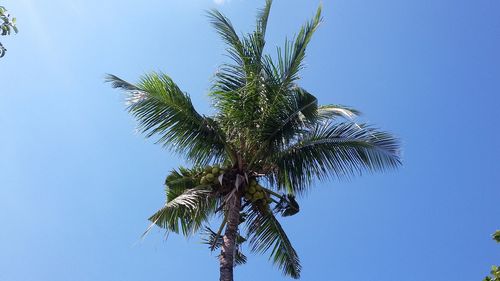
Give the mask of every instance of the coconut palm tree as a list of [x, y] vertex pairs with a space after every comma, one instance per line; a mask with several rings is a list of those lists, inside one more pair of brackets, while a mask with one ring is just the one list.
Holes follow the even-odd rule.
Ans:
[[[300, 210], [296, 198], [310, 190], [316, 180], [343, 179], [368, 171], [379, 171], [400, 166], [399, 142], [391, 135], [364, 124], [353, 122], [358, 113], [355, 109], [337, 105], [319, 105], [316, 97], [299, 85], [299, 72], [303, 69], [306, 48], [321, 21], [321, 5], [313, 18], [302, 27], [298, 34], [273, 56], [264, 53], [266, 28], [272, 0], [267, 0], [264, 8], [258, 12], [255, 32], [242, 36], [238, 35], [228, 18], [216, 10], [209, 12], [210, 22], [226, 44], [231, 61], [221, 66], [215, 75], [210, 95], [217, 113], [212, 116], [205, 116], [196, 111], [188, 94], [184, 93], [167, 74], [159, 73], [144, 74], [136, 85], [109, 74], [106, 79], [115, 88], [123, 89], [127, 94], [128, 111], [138, 120], [139, 129], [148, 137], [156, 137], [158, 143], [185, 157], [193, 166], [174, 169], [166, 178], [166, 204], [148, 219], [153, 223], [169, 232], [180, 233], [186, 236], [201, 232], [210, 250], [220, 249], [220, 281], [233, 280], [233, 266], [247, 262], [241, 250], [243, 244], [249, 244], [249, 250], [260, 253], [270, 251], [271, 259], [284, 274], [294, 278], [300, 278], [301, 267], [299, 258], [277, 216], [292, 216]], [[221, 221], [213, 230], [207, 223]]]

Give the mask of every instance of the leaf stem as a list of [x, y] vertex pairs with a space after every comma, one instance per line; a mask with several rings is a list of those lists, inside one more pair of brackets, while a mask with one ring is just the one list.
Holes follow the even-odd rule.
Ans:
[[225, 215], [216, 235], [212, 244], [210, 248], [211, 248], [211, 251], [214, 251], [215, 249], [215, 247], [225, 225], [226, 225], [227, 221], [227, 216]]

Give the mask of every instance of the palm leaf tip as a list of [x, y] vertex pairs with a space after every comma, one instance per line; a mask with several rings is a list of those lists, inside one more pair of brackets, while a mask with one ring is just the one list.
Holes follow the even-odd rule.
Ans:
[[281, 53], [281, 49], [278, 48], [278, 59], [281, 79], [284, 85], [293, 85], [293, 82], [300, 79], [298, 72], [304, 68], [303, 62], [306, 54], [307, 47], [313, 35], [322, 21], [322, 7], [320, 4], [315, 15], [312, 19], [302, 26], [298, 34], [293, 42], [285, 41], [284, 54]]
[[261, 33], [263, 38], [264, 36], [265, 38], [266, 29], [271, 7], [273, 1], [271, 0], [266, 0], [266, 3], [264, 7], [260, 10], [259, 11], [257, 17], [257, 31]]
[[105, 83], [111, 83], [111, 86], [114, 88], [119, 88], [130, 91], [136, 91], [140, 89], [136, 86], [122, 79], [115, 75], [111, 74], [106, 74], [105, 77]]
[[230, 20], [224, 15], [219, 11], [215, 9], [207, 11], [207, 15], [210, 21], [211, 25], [215, 28], [216, 32], [220, 35], [225, 42], [237, 49], [241, 48], [241, 43], [239, 38]]
[[320, 119], [329, 120], [331, 120], [337, 117], [342, 117], [348, 120], [352, 120], [357, 117], [361, 115], [361, 112], [353, 108], [341, 105], [323, 105], [318, 107], [317, 112], [318, 115]]

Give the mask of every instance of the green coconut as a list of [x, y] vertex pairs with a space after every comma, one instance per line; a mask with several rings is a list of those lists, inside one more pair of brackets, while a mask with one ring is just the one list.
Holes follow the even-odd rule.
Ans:
[[248, 193], [246, 193], [244, 197], [246, 199], [244, 200], [250, 201], [252, 199], [252, 195]]
[[213, 173], [211, 174], [215, 174], [214, 175], [219, 173], [220, 169], [221, 168], [215, 167], [213, 168], [212, 168], [211, 172]]
[[210, 166], [206, 166], [204, 170], [206, 173], [211, 173], [212, 169], [212, 166], [208, 165]]
[[250, 194], [254, 194], [256, 192], [256, 188], [254, 186], [250, 186], [248, 189], [248, 191]]
[[215, 178], [215, 176], [213, 174], [209, 173], [208, 172], [206, 176], [205, 176], [207, 181], [209, 182], [213, 182]]
[[258, 191], [253, 194], [253, 199], [255, 200], [259, 200], [263, 198], [264, 196], [262, 192]]
[[200, 184], [205, 185], [203, 184], [207, 184], [207, 180], [205, 176], [202, 176], [200, 180]]

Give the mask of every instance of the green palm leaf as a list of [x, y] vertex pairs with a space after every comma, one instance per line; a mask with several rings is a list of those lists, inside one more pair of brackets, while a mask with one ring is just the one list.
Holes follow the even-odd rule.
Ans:
[[319, 106], [317, 110], [318, 119], [321, 120], [326, 121], [331, 120], [329, 121], [336, 119], [337, 117], [341, 117], [345, 119], [351, 120], [360, 115], [361, 113], [357, 110], [356, 109], [341, 105], [322, 105], [324, 106]]
[[213, 196], [213, 192], [210, 186], [197, 186], [197, 187], [186, 190], [180, 194], [174, 195], [172, 200], [166, 202], [164, 206], [148, 219], [152, 222], [152, 225], [156, 225], [169, 231], [176, 233], [182, 232], [186, 237], [198, 231], [201, 227], [215, 211], [216, 201]]
[[108, 75], [106, 81], [111, 82], [113, 87], [126, 90], [129, 95], [127, 99], [129, 103], [128, 111], [139, 120], [139, 128], [147, 137], [158, 136], [157, 142], [170, 147], [176, 151], [187, 155], [189, 159], [198, 164], [204, 164], [214, 160], [226, 159], [229, 149], [226, 144], [224, 135], [214, 119], [200, 115], [194, 108], [188, 95], [182, 92], [174, 82], [167, 75], [160, 73], [152, 73], [142, 77], [136, 86], [113, 75]]
[[256, 73], [260, 72], [261, 66], [261, 60], [263, 52], [265, 45], [265, 37], [270, 9], [272, 4], [272, 0], [266, 0], [266, 3], [263, 9], [260, 10], [257, 16], [257, 23], [255, 31], [244, 39], [246, 49], [250, 51], [252, 55], [251, 60], [256, 67], [255, 71]]
[[259, 134], [258, 145], [262, 148], [255, 154], [254, 159], [257, 159], [263, 155], [269, 155], [286, 147], [296, 139], [297, 135], [308, 129], [308, 127], [314, 126], [319, 123], [334, 119], [338, 117], [353, 119], [358, 113], [356, 110], [346, 107], [338, 105], [328, 105], [319, 107], [317, 98], [302, 88], [298, 87], [290, 91], [288, 96], [284, 95], [276, 99], [273, 106], [262, 118]]
[[233, 61], [243, 69], [248, 65], [248, 62], [251, 56], [247, 53], [244, 47], [242, 42], [233, 27], [231, 21], [218, 10], [212, 10], [208, 12], [208, 15], [210, 22], [217, 32], [228, 46], [228, 50], [229, 56]]
[[287, 188], [289, 192], [301, 192], [311, 185], [313, 178], [323, 180], [329, 177], [340, 178], [346, 178], [366, 170], [371, 171], [379, 171], [391, 168], [395, 168], [401, 164], [399, 152], [399, 141], [386, 132], [379, 131], [366, 125], [347, 122], [335, 124], [329, 123], [316, 126], [308, 132], [304, 133], [296, 143], [268, 158], [268, 162], [276, 167], [269, 177], [270, 182], [276, 183], [279, 189]]
[[281, 269], [284, 274], [296, 279], [300, 277], [301, 266], [299, 258], [296, 252], [282, 227], [273, 214], [269, 211], [265, 213], [257, 211], [252, 211], [249, 216], [248, 233], [250, 245], [252, 250], [258, 252], [266, 252], [271, 249], [270, 259]]
[[266, 3], [264, 7], [258, 12], [257, 19], [257, 24], [256, 33], [260, 33], [262, 36], [262, 38], [265, 38], [266, 30], [271, 7], [272, 5], [272, 0], [266, 0]]
[[305, 24], [300, 30], [293, 43], [288, 41], [285, 42], [284, 53], [278, 48], [279, 67], [281, 75], [283, 88], [290, 87], [295, 80], [299, 79], [298, 73], [303, 67], [303, 62], [306, 53], [306, 49], [314, 33], [323, 19], [321, 17], [322, 8], [320, 5], [313, 19]]
[[183, 167], [181, 167], [177, 170], [172, 170], [166, 178], [165, 183], [165, 187], [167, 202], [169, 202], [173, 200], [181, 194], [188, 189], [194, 188], [198, 185], [198, 181], [196, 179], [196, 173], [195, 169], [191, 170]]
[[[214, 231], [209, 227], [205, 227], [204, 232], [203, 244], [209, 245], [209, 246], [212, 251], [221, 247], [223, 243], [223, 238], [218, 233]], [[234, 260], [236, 265], [244, 265], [247, 261], [247, 257], [243, 254], [241, 250], [241, 246], [246, 240], [245, 238], [238, 234], [236, 240], [236, 251], [234, 256]]]

